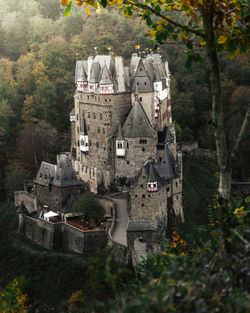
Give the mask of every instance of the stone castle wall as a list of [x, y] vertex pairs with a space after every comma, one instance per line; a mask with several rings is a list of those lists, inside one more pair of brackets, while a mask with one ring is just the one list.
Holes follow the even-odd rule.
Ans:
[[129, 215], [132, 220], [150, 220], [153, 227], [158, 231], [160, 231], [159, 228], [166, 224], [167, 218], [167, 192], [165, 187], [160, 190], [156, 192], [148, 192], [147, 187], [147, 183], [146, 179], [143, 179], [143, 174], [139, 178], [137, 185], [131, 192], [130, 205]]
[[108, 239], [107, 233], [104, 231], [88, 231], [84, 232], [68, 224], [62, 223], [52, 223], [39, 218], [38, 220], [28, 216], [24, 216], [24, 233], [27, 238], [33, 241], [43, 247], [50, 250], [63, 247], [74, 252], [81, 253], [88, 251], [92, 251], [98, 249], [98, 248], [102, 249], [107, 245]]
[[150, 158], [154, 159], [156, 154], [156, 143], [155, 145], [156, 139], [154, 138], [145, 138], [141, 138], [147, 141], [147, 143], [141, 143], [139, 138], [125, 138], [124, 146], [125, 144], [125, 157], [115, 157], [115, 178], [124, 177], [129, 177], [127, 178], [135, 177], [141, 169], [145, 162]]
[[[124, 93], [112, 95], [95, 95], [85, 93], [79, 94], [79, 99], [75, 99], [76, 117], [75, 129], [76, 137], [77, 162], [75, 163], [77, 167], [76, 170], [84, 181], [89, 182], [91, 190], [97, 192], [97, 185], [103, 180], [105, 186], [107, 187], [112, 179], [114, 174], [114, 151], [112, 142], [110, 138], [117, 130], [119, 125], [123, 122], [130, 106], [130, 98], [127, 93]], [[83, 118], [85, 118], [87, 126], [89, 151], [86, 153], [81, 152], [79, 144], [80, 138], [80, 134]]]
[[37, 197], [34, 195], [28, 192], [24, 191], [16, 191], [14, 194], [15, 207], [16, 206], [21, 206], [22, 203], [22, 201], [25, 206], [28, 212], [28, 213], [32, 213], [37, 211]]
[[77, 186], [60, 187], [52, 186], [51, 187], [42, 185], [36, 184], [37, 196], [37, 203], [39, 208], [41, 209], [43, 205], [47, 205], [49, 209], [55, 212], [61, 212], [61, 210], [64, 204], [65, 199], [66, 200], [70, 193], [72, 193], [76, 199], [79, 197], [81, 188], [79, 185]]

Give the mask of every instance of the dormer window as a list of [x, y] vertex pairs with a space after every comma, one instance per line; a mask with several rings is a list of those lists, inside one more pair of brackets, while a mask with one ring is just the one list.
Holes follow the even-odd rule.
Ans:
[[120, 157], [124, 157], [125, 155], [124, 140], [117, 140], [116, 143], [116, 155]]
[[157, 192], [158, 188], [157, 190], [157, 182], [148, 182], [148, 192]]

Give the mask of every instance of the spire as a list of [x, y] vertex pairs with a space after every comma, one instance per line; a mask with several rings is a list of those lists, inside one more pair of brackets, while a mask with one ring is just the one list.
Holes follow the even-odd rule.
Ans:
[[103, 84], [101, 85], [113, 84], [113, 82], [111, 78], [111, 76], [107, 67], [106, 62], [107, 61], [105, 61], [102, 72], [101, 77], [101, 79], [99, 83], [100, 85]]
[[171, 180], [178, 177], [179, 176], [177, 170], [177, 164], [174, 159], [173, 155], [170, 149], [168, 143], [167, 145], [166, 143], [163, 157], [160, 163], [158, 168], [160, 176], [163, 178], [165, 178], [167, 180]]
[[116, 139], [123, 140], [122, 133], [121, 125], [119, 123], [118, 133], [117, 131]]
[[151, 161], [150, 166], [148, 180], [148, 182], [157, 182], [154, 171], [153, 166]]
[[170, 127], [168, 127], [167, 130], [165, 139], [164, 143], [166, 144], [175, 142], [174, 141], [174, 135], [171, 131]]

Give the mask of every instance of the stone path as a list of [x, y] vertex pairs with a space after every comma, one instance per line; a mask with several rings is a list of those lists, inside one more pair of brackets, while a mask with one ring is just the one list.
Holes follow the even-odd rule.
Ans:
[[113, 237], [114, 241], [115, 241], [126, 246], [127, 246], [126, 228], [127, 226], [128, 221], [127, 204], [127, 199], [124, 199], [112, 198], [114, 201], [116, 205], [116, 213], [115, 228], [113, 233]]

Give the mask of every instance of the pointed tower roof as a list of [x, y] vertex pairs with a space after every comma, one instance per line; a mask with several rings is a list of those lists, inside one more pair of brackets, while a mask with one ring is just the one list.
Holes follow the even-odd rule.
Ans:
[[99, 81], [99, 80], [101, 68], [100, 64], [98, 62], [94, 62], [92, 65], [90, 75], [90, 83], [100, 82]]
[[150, 162], [150, 166], [149, 170], [148, 181], [151, 182], [157, 182], [156, 175], [155, 177], [154, 169], [152, 163], [153, 162]]
[[121, 140], [123, 140], [124, 139], [122, 135], [122, 131], [120, 123], [119, 125], [116, 137], [116, 139]]
[[111, 79], [111, 75], [108, 70], [106, 63], [107, 62], [105, 62], [102, 72], [101, 76], [101, 80], [100, 80], [99, 84], [105, 85], [109, 84], [113, 84], [113, 80]]
[[137, 101], [136, 101], [125, 121], [122, 128], [122, 132], [124, 137], [154, 137], [155, 135], [155, 131], [151, 125], [151, 124], [141, 104]]
[[167, 130], [165, 140], [165, 144], [168, 143], [173, 143], [174, 141], [174, 135], [171, 131], [170, 127], [167, 127]]
[[179, 176], [177, 170], [177, 164], [174, 159], [173, 155], [168, 145], [166, 143], [163, 157], [159, 165], [158, 170], [161, 177], [166, 179], [167, 180], [171, 180], [178, 177]]

